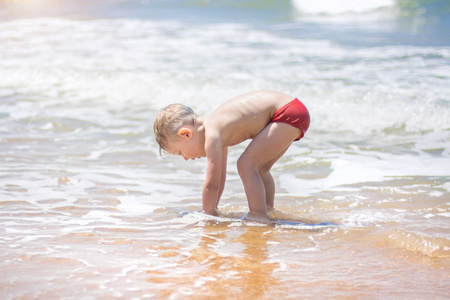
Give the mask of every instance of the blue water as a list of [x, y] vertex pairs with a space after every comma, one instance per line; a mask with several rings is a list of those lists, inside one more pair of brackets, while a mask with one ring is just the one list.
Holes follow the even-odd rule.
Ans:
[[[80, 19], [99, 18], [126, 18], [156, 20], [175, 20], [192, 23], [221, 23], [226, 22], [247, 24], [283, 35], [298, 38], [325, 39], [346, 45], [357, 46], [402, 45], [431, 46], [448, 46], [450, 42], [450, 3], [445, 0], [422, 1], [418, 0], [408, 1], [391, 1], [391, 5], [377, 5], [377, 1], [373, 1], [372, 9], [352, 11], [352, 6], [344, 2], [343, 6], [348, 5], [348, 11], [343, 8], [344, 13], [327, 12], [325, 0], [323, 12], [303, 11], [290, 0], [221, 0], [217, 1], [203, 0], [149, 0], [121, 1], [117, 0], [105, 1], [49, 1], [34, 5], [22, 0], [12, 4], [7, 1], [0, 3], [1, 17], [5, 19], [17, 17], [60, 17]], [[278, 24], [289, 25], [282, 29], [276, 28]], [[340, 22], [334, 22], [338, 18]]]

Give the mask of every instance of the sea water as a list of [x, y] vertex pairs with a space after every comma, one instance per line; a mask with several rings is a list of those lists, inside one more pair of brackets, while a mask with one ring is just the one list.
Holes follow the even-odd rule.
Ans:
[[[0, 2], [0, 296], [4, 299], [372, 299], [448, 299], [450, 292], [450, 36], [449, 1], [344, 1], [262, 0], [128, 0], [118, 1], [25, 0]], [[225, 192], [220, 203], [221, 217], [207, 217], [199, 212], [206, 160], [185, 161], [179, 157], [160, 157], [151, 124], [161, 108], [173, 102], [185, 103], [203, 116], [231, 97], [258, 89], [275, 89], [299, 98], [310, 109], [311, 126], [303, 140], [294, 143], [272, 170], [277, 189], [273, 226], [244, 221], [248, 206], [235, 164], [247, 143], [230, 148]]]

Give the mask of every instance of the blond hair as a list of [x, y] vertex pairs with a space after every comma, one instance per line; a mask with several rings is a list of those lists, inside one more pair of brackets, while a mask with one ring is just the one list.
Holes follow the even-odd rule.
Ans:
[[154, 122], [154, 130], [155, 138], [160, 147], [160, 155], [162, 150], [166, 150], [169, 141], [171, 137], [175, 135], [180, 127], [185, 124], [193, 124], [197, 116], [192, 109], [184, 105], [180, 104], [171, 104], [161, 110]]

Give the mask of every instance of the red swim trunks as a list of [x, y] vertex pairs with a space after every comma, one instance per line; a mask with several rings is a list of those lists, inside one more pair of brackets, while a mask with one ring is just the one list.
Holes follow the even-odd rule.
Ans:
[[294, 141], [300, 140], [304, 135], [308, 128], [310, 124], [310, 118], [309, 113], [307, 109], [302, 102], [301, 102], [296, 98], [279, 109], [275, 113], [275, 114], [271, 120], [271, 122], [279, 122], [287, 124], [295, 127], [300, 129], [301, 133], [299, 137]]

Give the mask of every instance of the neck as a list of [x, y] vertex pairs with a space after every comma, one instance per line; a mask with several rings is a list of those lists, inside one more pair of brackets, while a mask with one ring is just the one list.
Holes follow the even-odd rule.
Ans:
[[204, 121], [202, 117], [197, 117], [194, 121], [194, 126], [197, 133], [200, 137], [201, 139], [203, 144], [204, 144], [205, 138], [205, 132]]
[[198, 132], [204, 132], [203, 118], [202, 117], [198, 117], [194, 119], [194, 126]]

